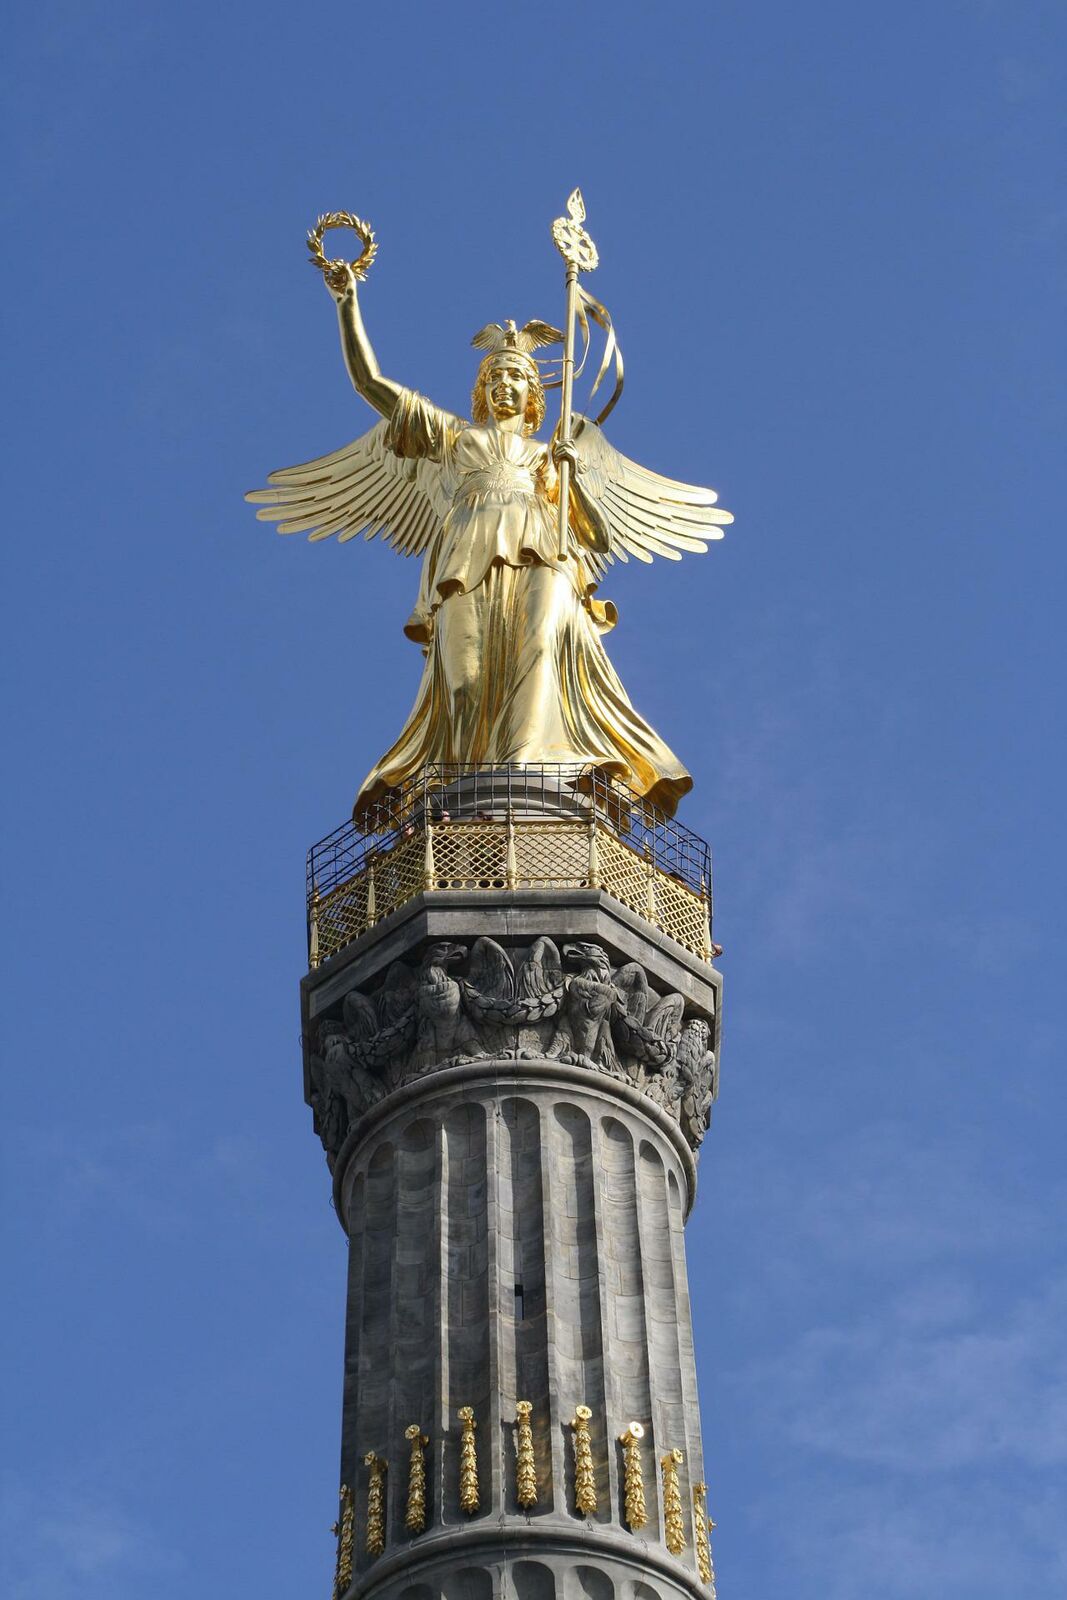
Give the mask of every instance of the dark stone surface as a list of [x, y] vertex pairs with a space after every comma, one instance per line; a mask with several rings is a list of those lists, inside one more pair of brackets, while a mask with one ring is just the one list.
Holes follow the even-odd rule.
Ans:
[[306, 1094], [331, 1164], [348, 1134], [377, 1101], [409, 1078], [457, 1062], [490, 1056], [557, 1059], [613, 1075], [641, 1089], [678, 1121], [691, 1145], [701, 1144], [718, 1084], [721, 976], [599, 890], [564, 893], [548, 891], [444, 892], [419, 896], [311, 974], [301, 983]]
[[[436, 892], [410, 902], [301, 982], [306, 1089], [333, 1140], [334, 1204], [349, 1241], [341, 1479], [355, 1491], [357, 1544], [353, 1595], [415, 1600], [708, 1600], [695, 1569], [692, 1486], [704, 1477], [683, 1229], [695, 1192], [696, 1163], [679, 1101], [666, 1095], [658, 1039], [676, 1055], [686, 1028], [699, 1022], [717, 1054], [721, 1022], [721, 976], [599, 890]], [[644, 1427], [641, 1455], [649, 1523], [637, 1534], [624, 1523], [620, 1434], [634, 1420]], [[426, 1435], [427, 1530], [413, 1539], [404, 1527], [408, 1448], [404, 1430], [416, 1423]], [[575, 1511], [572, 1418], [577, 1405], [588, 1405], [598, 1509], [584, 1518]], [[660, 1455], [678, 1448], [687, 1548], [673, 1557], [664, 1545]], [[374, 1559], [365, 1549], [368, 1450], [388, 1460], [386, 1552]], [[518, 1400], [530, 1400], [539, 1502], [525, 1511], [516, 1502], [515, 1413]], [[460, 1406], [474, 1407], [481, 1506], [469, 1517], [459, 1506]], [[581, 947], [568, 967], [587, 987], [529, 969], [533, 949]], [[508, 1006], [548, 996], [541, 1019], [516, 1023]], [[485, 1048], [499, 1033], [507, 1049]]]

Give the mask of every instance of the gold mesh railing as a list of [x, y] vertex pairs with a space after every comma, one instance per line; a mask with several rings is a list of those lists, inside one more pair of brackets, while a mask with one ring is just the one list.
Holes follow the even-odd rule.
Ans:
[[508, 821], [489, 819], [432, 820], [427, 815], [418, 823], [409, 822], [381, 847], [364, 850], [353, 873], [322, 893], [312, 881], [309, 899], [309, 963], [314, 968], [422, 891], [597, 888], [609, 894], [691, 952], [706, 960], [711, 956], [710, 905], [707, 882], [698, 891], [655, 859], [651, 848], [642, 851], [623, 842], [600, 817], [537, 817]]

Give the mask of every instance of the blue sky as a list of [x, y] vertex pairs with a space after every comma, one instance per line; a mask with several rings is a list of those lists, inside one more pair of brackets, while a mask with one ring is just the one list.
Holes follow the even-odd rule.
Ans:
[[1054, 991], [1063, 900], [1058, 702], [1063, 581], [1062, 188], [1064, 9], [1023, 1], [499, 7], [18, 5], [6, 33], [7, 583], [5, 1150], [5, 1591], [15, 1600], [328, 1593], [339, 1415], [344, 1247], [300, 1088], [303, 850], [347, 814], [355, 786], [407, 714], [420, 663], [400, 633], [418, 573], [385, 550], [278, 539], [240, 501], [269, 469], [337, 448], [371, 420], [343, 376], [330, 301], [303, 258], [302, 234], [319, 210], [348, 206], [373, 220], [382, 248], [363, 302], [385, 371], [460, 409], [471, 386], [470, 334], [489, 319], [561, 316], [560, 268], [546, 229], [579, 181], [603, 262], [592, 286], [611, 306], [627, 358], [628, 391], [610, 429], [619, 448], [667, 474], [715, 485], [738, 523], [707, 557], [612, 574], [613, 658], [638, 705], [695, 773], [683, 819], [713, 842], [727, 1004], [722, 1090], [688, 1245], [723, 1600], [1049, 1600], [1067, 1591], [1063, 1013]]

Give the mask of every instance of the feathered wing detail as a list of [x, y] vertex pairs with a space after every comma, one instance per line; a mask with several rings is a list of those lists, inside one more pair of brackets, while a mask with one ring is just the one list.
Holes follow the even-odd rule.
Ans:
[[613, 981], [623, 1000], [627, 1014], [638, 1022], [643, 1024], [648, 1007], [650, 992], [646, 974], [643, 968], [637, 963], [627, 963], [614, 974]]
[[684, 1012], [684, 998], [679, 994], [673, 993], [659, 999], [646, 1014], [644, 1019], [645, 1025], [656, 1037], [675, 1043], [680, 1036]]
[[330, 455], [269, 474], [268, 488], [247, 493], [246, 500], [260, 507], [257, 518], [277, 523], [279, 533], [307, 532], [312, 542], [336, 535], [341, 543], [362, 534], [369, 540], [379, 533], [402, 555], [423, 554], [450, 507], [441, 465], [424, 458], [399, 458], [386, 442], [388, 424], [383, 420], [363, 436]]
[[371, 1039], [379, 1031], [380, 1023], [373, 1003], [357, 991], [352, 991], [343, 998], [343, 1017], [346, 1028], [359, 1039], [365, 1041]]
[[513, 348], [530, 355], [534, 350], [564, 342], [564, 335], [562, 331], [539, 319], [529, 321], [519, 330], [513, 321], [505, 325], [494, 323], [487, 324], [472, 337], [471, 344], [475, 348], [491, 352]]
[[520, 970], [518, 982], [518, 993], [524, 998], [540, 999], [545, 993], [560, 985], [563, 977], [561, 958], [558, 948], [550, 938], [542, 936], [534, 942], [529, 956]]
[[505, 337], [505, 329], [501, 323], [491, 323], [486, 325], [472, 336], [471, 343], [473, 348], [489, 351], [503, 346]]
[[515, 986], [513, 963], [507, 953], [496, 941], [483, 935], [475, 940], [471, 953], [468, 980], [469, 985], [480, 993], [498, 998], [512, 998]]
[[600, 575], [613, 558], [626, 562], [630, 556], [647, 563], [657, 556], [678, 560], [684, 552], [704, 552], [709, 541], [723, 538], [723, 528], [734, 521], [731, 513], [717, 508], [717, 495], [711, 490], [678, 482], [644, 468], [618, 452], [595, 423], [577, 414], [574, 419], [573, 435], [582, 466], [581, 485], [598, 503], [611, 529], [611, 550], [604, 554], [586, 552], [584, 558]]
[[520, 347], [525, 347], [528, 351], [563, 343], [566, 337], [562, 331], [538, 318], [527, 322], [519, 332]]
[[384, 984], [375, 997], [375, 1007], [380, 1027], [390, 1027], [405, 1017], [415, 1000], [416, 980], [410, 969], [398, 959], [389, 968]]

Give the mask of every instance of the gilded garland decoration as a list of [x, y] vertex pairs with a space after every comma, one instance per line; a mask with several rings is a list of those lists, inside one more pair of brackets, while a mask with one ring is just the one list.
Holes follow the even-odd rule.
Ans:
[[591, 1515], [597, 1511], [597, 1500], [589, 1424], [593, 1412], [588, 1406], [578, 1405], [572, 1422], [575, 1465], [575, 1507], [582, 1515]]
[[469, 1515], [477, 1511], [479, 1507], [479, 1492], [477, 1458], [475, 1435], [476, 1423], [472, 1406], [460, 1407], [458, 1414], [463, 1427], [460, 1451], [459, 1479], [460, 1483], [460, 1508]]
[[623, 1452], [624, 1470], [624, 1518], [631, 1531], [637, 1532], [645, 1526], [648, 1520], [640, 1453], [640, 1441], [644, 1435], [644, 1429], [639, 1422], [632, 1421], [620, 1437]]

